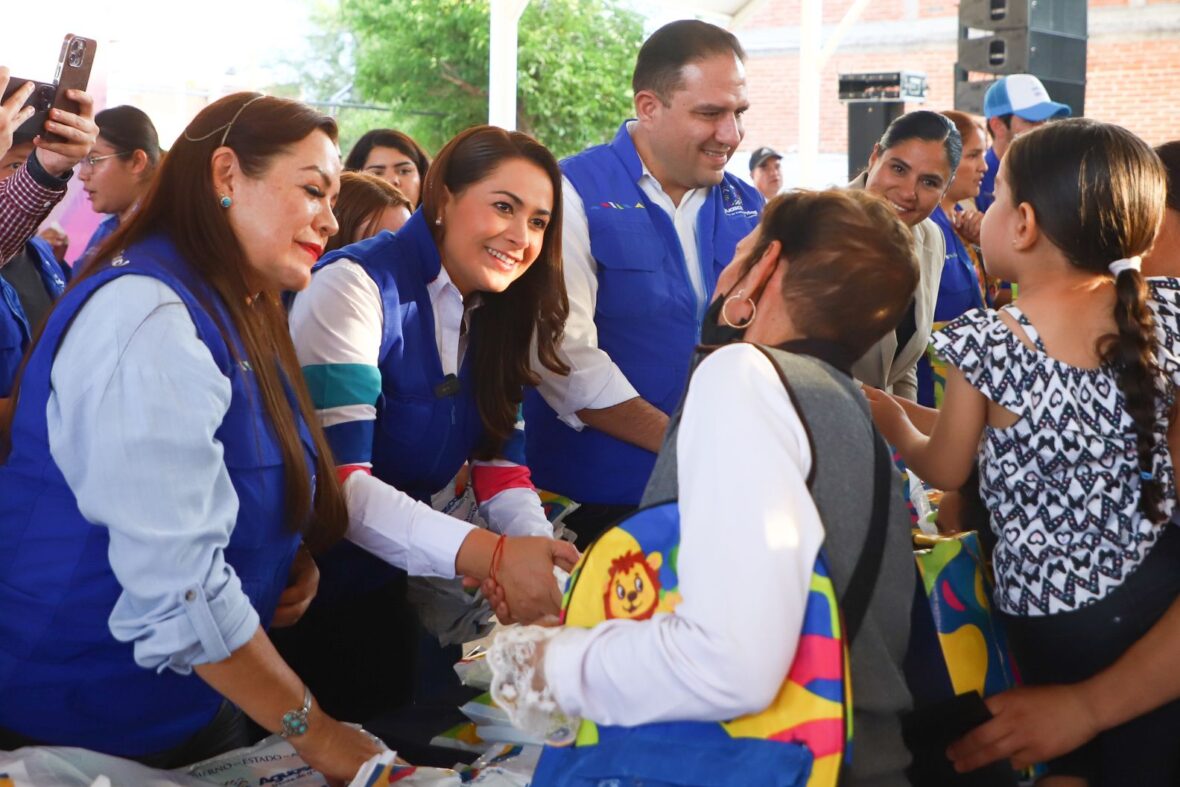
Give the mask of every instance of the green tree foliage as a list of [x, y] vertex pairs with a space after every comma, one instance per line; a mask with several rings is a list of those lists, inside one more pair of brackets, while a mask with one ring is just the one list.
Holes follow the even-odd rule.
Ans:
[[[404, 121], [399, 125], [434, 153], [456, 132], [486, 121], [490, 14], [488, 0], [340, 0], [339, 20], [354, 42], [354, 100], [389, 106]], [[519, 30], [517, 127], [537, 137], [560, 158], [608, 139], [631, 110], [630, 76], [643, 33], [643, 18], [617, 0], [531, 0], [522, 17]]]

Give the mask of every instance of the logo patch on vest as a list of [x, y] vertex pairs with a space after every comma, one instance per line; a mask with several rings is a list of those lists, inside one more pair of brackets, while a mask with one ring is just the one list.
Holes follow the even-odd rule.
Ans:
[[758, 211], [754, 210], [746, 210], [740, 194], [731, 184], [723, 181], [720, 185], [720, 193], [722, 206], [724, 215], [729, 216], [758, 217]]

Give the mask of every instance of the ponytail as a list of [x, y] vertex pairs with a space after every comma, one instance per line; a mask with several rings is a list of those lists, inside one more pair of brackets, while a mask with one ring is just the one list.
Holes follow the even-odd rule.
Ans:
[[1015, 204], [1028, 203], [1034, 209], [1041, 232], [1062, 252], [1073, 266], [1096, 275], [1111, 274], [1115, 277], [1116, 304], [1113, 312], [1118, 331], [1099, 340], [1097, 353], [1112, 370], [1133, 423], [1139, 478], [1139, 509], [1150, 522], [1161, 523], [1164, 483], [1156, 476], [1153, 457], [1166, 438], [1156, 430], [1161, 377], [1156, 354], [1158, 350], [1153, 315], [1147, 304], [1146, 286], [1139, 269], [1139, 257], [1152, 247], [1165, 206], [1166, 172], [1159, 158], [1145, 142], [1122, 127], [1081, 118], [1056, 121], [1021, 135], [1012, 142], [1001, 164]]
[[1126, 410], [1132, 419], [1137, 445], [1137, 464], [1140, 477], [1139, 494], [1139, 511], [1151, 522], [1159, 524], [1164, 518], [1161, 508], [1163, 497], [1162, 485], [1154, 472], [1152, 454], [1157, 438], [1153, 431], [1156, 419], [1158, 365], [1156, 361], [1157, 344], [1152, 313], [1146, 303], [1147, 297], [1146, 286], [1137, 264], [1138, 258], [1117, 261], [1110, 266], [1115, 278], [1116, 300], [1114, 314], [1118, 332], [1106, 340], [1100, 350], [1103, 360], [1114, 368], [1118, 384], [1126, 403]]

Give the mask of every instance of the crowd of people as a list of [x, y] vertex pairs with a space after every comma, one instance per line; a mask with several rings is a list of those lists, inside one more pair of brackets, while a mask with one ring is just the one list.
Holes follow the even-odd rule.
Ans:
[[[702, 21], [664, 25], [637, 52], [633, 113], [610, 140], [560, 162], [530, 135], [483, 125], [460, 131], [433, 157], [400, 130], [372, 129], [342, 158], [334, 120], [297, 101], [239, 92], [204, 107], [165, 152], [148, 115], [131, 105], [97, 110], [85, 92], [30, 133], [27, 85], [0, 106], [0, 750], [32, 745], [77, 746], [173, 769], [278, 733], [330, 781], [348, 780], [384, 743], [354, 723], [431, 693], [455, 657], [444, 645], [482, 634], [492, 613], [507, 627], [492, 647], [495, 697], [525, 729], [572, 746], [547, 748], [534, 784], [582, 784], [588, 776], [698, 785], [722, 762], [728, 784], [911, 784], [903, 720], [913, 706], [905, 668], [914, 585], [910, 520], [891, 454], [944, 495], [938, 526], [948, 534], [976, 526], [992, 549], [995, 615], [1008, 634], [1023, 686], [985, 699], [991, 716], [940, 754], [963, 773], [1005, 759], [1049, 787], [1177, 784], [1180, 638], [1180, 542], [1174, 469], [1180, 440], [1180, 140], [1154, 149], [1121, 126], [1070, 116], [1031, 74], [998, 79], [984, 99], [984, 124], [962, 112], [910, 111], [889, 124], [858, 177], [842, 189], [784, 191], [780, 153], [761, 146], [748, 159], [752, 185], [725, 168], [745, 138], [746, 54], [733, 34]], [[71, 266], [59, 233], [38, 230], [76, 173], [102, 223]], [[621, 554], [598, 585], [590, 555], [642, 531], [666, 546]], [[577, 548], [548, 519], [540, 490], [579, 504], [562, 522]], [[956, 499], [981, 497], [987, 522], [967, 521]]]

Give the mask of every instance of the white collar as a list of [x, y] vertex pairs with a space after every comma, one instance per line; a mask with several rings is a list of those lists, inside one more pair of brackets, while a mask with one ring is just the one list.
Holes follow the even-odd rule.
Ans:
[[[636, 153], [641, 163], [642, 172], [640, 180], [647, 179], [662, 193], [668, 195], [662, 185], [652, 173], [643, 159], [637, 148]], [[680, 205], [684, 205], [696, 195], [705, 191], [705, 187], [699, 187], [686, 191], [681, 200]], [[627, 131], [632, 137], [633, 145], [633, 130], [638, 122], [637, 120], [629, 120], [626, 125]]]
[[439, 274], [427, 286], [429, 296], [432, 302], [437, 302], [446, 293], [450, 293], [450, 297], [464, 304], [464, 311], [468, 312], [478, 307], [482, 303], [481, 293], [474, 293], [468, 302], [463, 298], [462, 294], [454, 284], [444, 265], [440, 264]]

